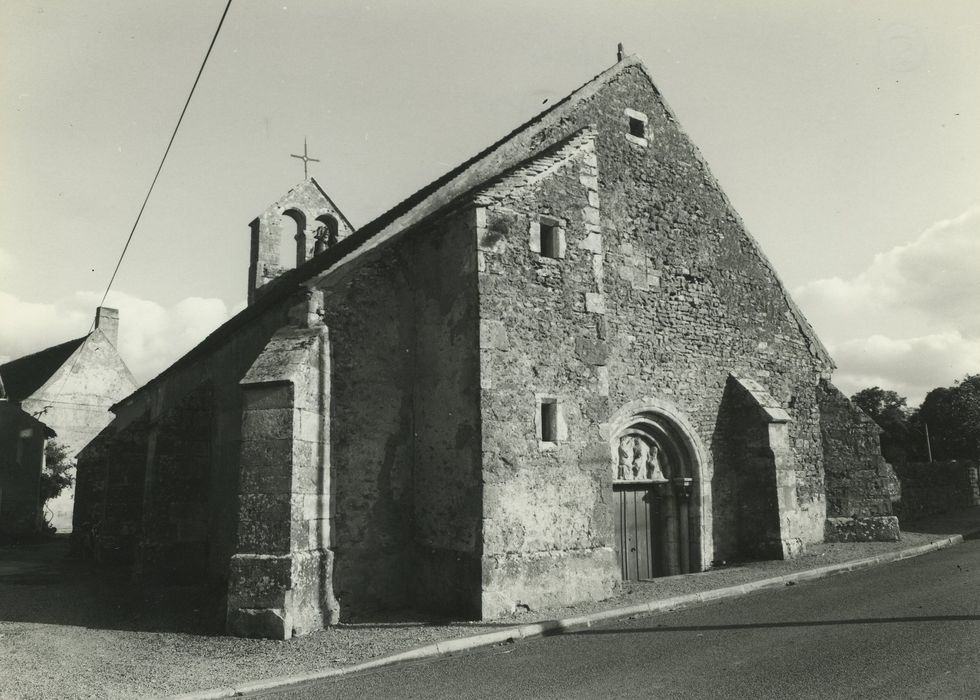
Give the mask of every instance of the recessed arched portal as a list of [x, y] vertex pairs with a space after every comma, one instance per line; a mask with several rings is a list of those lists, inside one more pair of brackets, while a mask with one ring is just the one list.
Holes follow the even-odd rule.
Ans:
[[690, 421], [670, 403], [662, 400], [645, 398], [626, 405], [615, 414], [609, 424], [610, 467], [612, 471], [615, 542], [624, 580], [636, 580], [703, 570], [711, 558], [710, 525], [710, 479], [707, 473], [706, 453]]

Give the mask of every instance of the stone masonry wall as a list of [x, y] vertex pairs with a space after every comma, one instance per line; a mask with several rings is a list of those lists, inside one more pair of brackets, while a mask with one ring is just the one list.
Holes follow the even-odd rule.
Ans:
[[141, 539], [144, 495], [144, 479], [149, 441], [149, 425], [143, 418], [117, 430], [113, 425], [108, 426], [78, 455], [76, 498], [71, 539], [73, 552], [99, 560], [133, 563]]
[[480, 440], [478, 318], [475, 222], [473, 210], [458, 213], [402, 243], [410, 257], [413, 276], [415, 326], [413, 416], [414, 433], [413, 524], [415, 544], [412, 577], [415, 586], [414, 603], [420, 608], [469, 617], [480, 617], [480, 572], [482, 492]]
[[208, 558], [209, 487], [212, 458], [211, 451], [214, 408], [213, 390], [209, 381], [183, 398], [163, 414], [150, 431], [146, 474], [144, 480], [142, 533], [137, 566], [138, 574], [146, 580], [192, 583], [206, 578]]
[[[146, 470], [150, 423], [161, 419], [165, 412], [204, 385], [212, 386], [210, 443], [207, 447], [210, 457], [206, 480], [198, 484], [207, 490], [207, 576], [218, 581], [227, 578], [229, 560], [234, 552], [238, 519], [238, 500], [242, 399], [238, 383], [274, 332], [286, 322], [288, 304], [268, 310], [207, 354], [174, 368], [166, 378], [149, 386], [116, 406], [116, 418], [99, 437], [111, 475], [123, 469], [118, 450], [127, 454], [138, 448], [142, 453], [141, 460], [126, 458], [126, 476], [139, 500], [139, 507], [134, 509], [130, 497], [119, 499], [112, 496], [112, 478], [108, 490], [101, 483], [104, 479], [98, 466], [79, 463], [78, 489], [92, 492], [85, 498], [89, 505], [75, 507], [83, 511], [73, 519], [77, 528], [85, 520], [127, 520], [126, 531], [132, 533], [134, 543], [142, 534], [143, 478]], [[172, 470], [177, 480], [194, 479], [202, 473], [199, 462], [174, 463]], [[152, 508], [167, 509], [166, 501], [154, 502], [155, 494], [166, 497], [170, 486], [165, 481], [155, 490], [150, 490]], [[191, 516], [184, 527], [191, 527], [190, 520], [200, 524], [200, 517]], [[94, 455], [84, 461], [101, 459]], [[188, 475], [179, 475], [186, 467]]]
[[[596, 421], [588, 420], [602, 411], [608, 387], [605, 366], [608, 354], [601, 315], [596, 313], [599, 288], [594, 275], [601, 269], [601, 250], [593, 229], [598, 227], [595, 193], [595, 156], [590, 133], [565, 148], [502, 181], [479, 199], [488, 208], [477, 230], [480, 276], [480, 329], [484, 480], [483, 617], [497, 617], [523, 605], [533, 608], [607, 596], [617, 574], [609, 535], [612, 531], [612, 473], [608, 463], [608, 449], [601, 442]], [[564, 240], [555, 259], [535, 252], [542, 214], [557, 225]], [[558, 441], [542, 441], [539, 412], [542, 398], [558, 400]]]
[[[609, 552], [613, 546], [609, 496], [609, 448], [600, 426], [621, 406], [646, 395], [668, 401], [689, 418], [709, 452], [705, 469], [710, 480], [714, 530], [707, 534], [716, 559], [737, 553], [733, 524], [737, 513], [736, 458], [717, 423], [728, 374], [734, 371], [758, 381], [789, 412], [788, 445], [795, 466], [800, 535], [804, 542], [822, 541], [824, 520], [823, 471], [816, 393], [817, 378], [830, 370], [829, 361], [804, 333], [774, 274], [694, 149], [639, 68], [634, 65], [580, 103], [565, 120], [541, 132], [539, 147], [594, 123], [596, 163], [562, 170], [538, 184], [515, 189], [510, 198], [487, 210], [487, 229], [500, 235], [491, 249], [482, 249], [481, 326], [489, 339], [483, 352], [484, 414], [485, 471], [499, 473], [500, 487], [486, 487], [485, 514], [502, 518], [499, 503], [529, 503], [486, 537], [485, 570], [501, 566], [498, 608], [525, 597], [543, 603], [552, 579], [539, 573], [537, 563]], [[563, 407], [569, 440], [552, 452], [541, 452], [534, 438], [535, 394], [557, 395]], [[541, 213], [560, 220], [565, 228], [565, 259], [544, 259], [528, 246], [529, 226]], [[647, 118], [645, 143], [629, 135], [628, 109]], [[575, 528], [556, 515], [560, 504], [573, 504]], [[575, 579], [576, 566], [563, 564]], [[508, 553], [492, 562], [494, 552]]]
[[893, 466], [901, 485], [901, 496], [893, 505], [895, 513], [901, 521], [905, 521], [936, 514], [946, 513], [980, 504], [980, 493], [977, 481], [977, 464], [970, 462], [957, 462], [910, 463]]
[[891, 497], [897, 495], [898, 484], [893, 469], [880, 454], [880, 429], [874, 421], [852, 403], [831, 382], [821, 382], [819, 400], [827, 495], [827, 516], [833, 518], [891, 515]]
[[331, 335], [331, 467], [336, 492], [334, 588], [344, 620], [379, 609], [407, 607], [412, 595], [410, 572], [412, 545], [413, 399], [412, 390], [414, 333], [413, 322], [413, 297], [405, 273], [409, 268], [402, 256], [393, 253], [360, 265], [354, 272], [324, 289], [324, 319]]

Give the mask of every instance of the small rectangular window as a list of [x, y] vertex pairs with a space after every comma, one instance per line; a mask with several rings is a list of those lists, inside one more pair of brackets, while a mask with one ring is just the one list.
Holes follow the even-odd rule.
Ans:
[[540, 223], [540, 249], [542, 257], [556, 258], [560, 258], [559, 245], [559, 227], [556, 221], [542, 220]]
[[644, 146], [648, 145], [648, 136], [647, 129], [648, 119], [647, 115], [634, 109], [627, 108], [624, 110], [627, 120], [625, 137], [629, 141], [637, 145]]
[[540, 407], [541, 411], [541, 442], [558, 442], [558, 407], [556, 399], [542, 399]]
[[645, 138], [645, 123], [638, 118], [630, 117], [629, 120], [629, 127], [631, 135], [638, 138]]

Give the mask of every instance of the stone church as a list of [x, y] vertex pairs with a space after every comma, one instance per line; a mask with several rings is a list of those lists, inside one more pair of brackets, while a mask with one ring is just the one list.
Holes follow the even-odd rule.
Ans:
[[[618, 581], [703, 571], [722, 560], [793, 557], [824, 538], [897, 537], [889, 494], [892, 471], [880, 456], [877, 427], [830, 383], [833, 362], [680, 126], [639, 59], [625, 58], [494, 144], [356, 231], [314, 179], [299, 184], [252, 222], [247, 307], [147, 385], [113, 407], [115, 419], [81, 457], [75, 522], [98, 523], [98, 546], [110, 547], [145, 580], [221, 581], [227, 589], [227, 630], [240, 635], [286, 638], [376, 610], [412, 608], [471, 619], [500, 617], [520, 606], [540, 608], [608, 597]], [[296, 242], [296, 268], [279, 267], [279, 243], [283, 235]]]

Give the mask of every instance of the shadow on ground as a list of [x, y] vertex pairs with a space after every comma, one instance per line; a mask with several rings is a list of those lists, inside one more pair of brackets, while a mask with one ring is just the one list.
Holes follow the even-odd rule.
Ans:
[[929, 534], [945, 534], [949, 535], [963, 533], [971, 533], [964, 536], [968, 538], [974, 538], [978, 535], [974, 531], [980, 521], [980, 505], [948, 513], [931, 515], [927, 517], [915, 520], [901, 521], [901, 532]]
[[[223, 635], [225, 613], [223, 591], [191, 586], [154, 586], [134, 582], [130, 567], [106, 565], [69, 558], [68, 538], [63, 536], [41, 543], [0, 546], [0, 621], [76, 626], [94, 629], [181, 633], [209, 636]], [[472, 622], [447, 620], [414, 610], [401, 610], [343, 620], [341, 627], [351, 630], [452, 629], [479, 631], [524, 624], [555, 616], [566, 616], [744, 582], [789, 570], [823, 565], [829, 561], [819, 556], [794, 562], [759, 562], [744, 569], [739, 565], [717, 568], [706, 573], [625, 584], [613, 599], [554, 611], [519, 611], [512, 617], [490, 621]], [[965, 534], [968, 540], [980, 537], [980, 506], [934, 517], [902, 524], [903, 542], [891, 546], [897, 547], [915, 543], [917, 534], [927, 536]], [[831, 551], [848, 545], [818, 545]], [[856, 549], [848, 558], [869, 556]]]
[[221, 634], [224, 615], [223, 602], [218, 591], [198, 587], [180, 586], [156, 587], [133, 583], [130, 567], [98, 565], [69, 557], [68, 537], [57, 537], [42, 543], [0, 546], [0, 621], [65, 625], [128, 631], [175, 632], [205, 635]]

